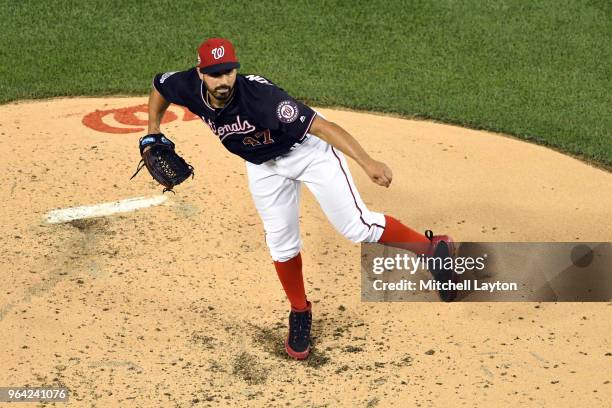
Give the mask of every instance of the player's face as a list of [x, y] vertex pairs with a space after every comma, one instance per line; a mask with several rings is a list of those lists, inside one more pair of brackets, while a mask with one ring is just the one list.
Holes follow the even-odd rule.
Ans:
[[237, 68], [212, 74], [204, 74], [200, 73], [200, 76], [206, 86], [209, 93], [216, 99], [220, 101], [226, 101], [231, 95], [236, 80]]

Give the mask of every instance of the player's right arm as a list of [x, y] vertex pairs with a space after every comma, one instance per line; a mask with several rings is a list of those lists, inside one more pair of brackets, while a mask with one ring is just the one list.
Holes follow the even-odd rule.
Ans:
[[384, 163], [373, 159], [363, 148], [353, 136], [340, 126], [317, 115], [311, 125], [309, 132], [320, 138], [339, 150], [356, 161], [364, 170], [373, 182], [384, 187], [389, 187], [392, 180], [392, 170]]
[[170, 104], [159, 92], [154, 86], [149, 96], [148, 107], [148, 134], [152, 134], [161, 133], [160, 127], [161, 121], [164, 115]]
[[193, 83], [200, 84], [199, 79], [195, 73], [195, 69], [191, 69], [186, 71], [175, 71], [157, 74], [153, 79], [152, 88], [149, 98], [148, 107], [148, 134], [161, 133], [160, 124], [165, 113], [171, 103], [183, 106], [186, 106], [185, 97], [186, 93], [185, 89], [196, 88]]

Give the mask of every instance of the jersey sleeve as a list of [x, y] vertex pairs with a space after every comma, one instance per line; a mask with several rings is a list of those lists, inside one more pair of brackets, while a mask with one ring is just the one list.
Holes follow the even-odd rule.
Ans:
[[158, 92], [168, 101], [178, 105], [185, 105], [183, 88], [184, 90], [184, 72], [168, 72], [164, 73], [160, 73], [155, 76], [153, 80], [153, 85]]
[[317, 113], [308, 106], [294, 99], [281, 89], [273, 85], [268, 85], [261, 104], [262, 109], [261, 116], [262, 126], [273, 131], [278, 131], [292, 138], [299, 139], [307, 133]]

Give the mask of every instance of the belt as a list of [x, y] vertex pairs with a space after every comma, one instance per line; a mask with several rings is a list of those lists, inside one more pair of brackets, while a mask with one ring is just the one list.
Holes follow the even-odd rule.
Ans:
[[303, 137], [292, 145], [287, 152], [274, 158], [273, 160], [275, 161], [286, 156], [292, 151], [294, 150], [301, 145], [307, 140], [308, 140], [310, 135], [307, 132]]
[[309, 134], [307, 132], [304, 136], [290, 147], [289, 151], [293, 150], [298, 147], [298, 146], [302, 144], [309, 138]]

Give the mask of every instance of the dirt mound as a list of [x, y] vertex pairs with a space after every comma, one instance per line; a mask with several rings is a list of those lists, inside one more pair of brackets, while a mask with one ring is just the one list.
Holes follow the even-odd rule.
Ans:
[[[183, 184], [163, 205], [109, 217], [52, 225], [41, 222], [49, 210], [159, 194], [161, 190], [145, 172], [129, 182], [138, 161], [137, 141], [144, 131], [144, 98], [79, 98], [0, 105], [2, 197], [2, 290], [0, 294], [0, 385], [65, 385], [72, 391], [70, 406], [284, 406], [439, 406], [446, 404], [473, 406], [602, 406], [611, 399], [610, 304], [506, 303], [502, 304], [360, 303], [359, 248], [336, 234], [306, 189], [302, 207], [303, 255], [308, 296], [313, 302], [313, 354], [306, 364], [289, 360], [282, 351], [288, 307], [265, 246], [261, 224], [249, 195], [243, 161], [229, 154], [201, 122], [180, 108], [173, 107], [163, 129], [196, 170], [196, 178]], [[373, 156], [388, 163], [394, 172], [394, 183], [388, 191], [369, 182], [359, 167], [351, 168], [365, 202], [374, 210], [392, 214], [414, 228], [446, 232], [463, 241], [611, 241], [612, 175], [550, 150], [502, 136], [445, 125], [322, 108], [324, 114], [353, 133]]]

